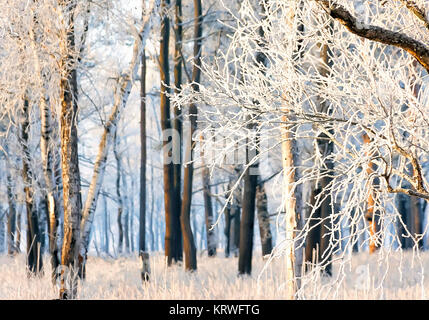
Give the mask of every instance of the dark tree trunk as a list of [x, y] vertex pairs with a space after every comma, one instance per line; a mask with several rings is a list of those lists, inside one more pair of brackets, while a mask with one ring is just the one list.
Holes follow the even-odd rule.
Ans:
[[18, 250], [16, 246], [16, 240], [17, 236], [16, 231], [17, 227], [16, 224], [16, 207], [15, 203], [16, 201], [14, 196], [12, 180], [12, 176], [10, 171], [10, 167], [8, 165], [7, 170], [7, 195], [9, 210], [8, 217], [7, 234], [8, 254], [11, 255], [17, 254]]
[[37, 211], [35, 210], [34, 195], [32, 184], [32, 174], [29, 163], [30, 159], [30, 154], [28, 146], [29, 122], [30, 114], [29, 104], [28, 100], [25, 100], [23, 110], [23, 120], [21, 126], [21, 141], [23, 153], [22, 157], [23, 165], [22, 173], [24, 185], [25, 200], [27, 217], [27, 264], [29, 275], [37, 275], [41, 273], [43, 267], [43, 263], [41, 253], [41, 238], [39, 230], [39, 225]]
[[118, 232], [118, 252], [121, 253], [123, 252], [124, 233], [124, 229], [122, 221], [123, 213], [123, 202], [121, 193], [120, 188], [121, 190], [121, 160], [117, 149], [119, 144], [116, 131], [115, 130], [113, 150], [116, 162], [116, 170], [117, 168], [116, 177], [116, 192], [118, 208], [117, 214]]
[[[181, 110], [178, 106], [174, 106], [174, 113], [173, 128], [178, 137], [179, 138], [173, 140], [174, 163], [173, 168], [173, 185], [175, 197], [175, 204], [173, 205], [174, 213], [174, 222], [178, 235], [177, 234], [176, 248], [178, 260], [183, 260], [183, 246], [181, 224], [180, 220], [181, 210], [181, 178], [182, 156], [182, 133], [183, 131]], [[174, 64], [174, 69], [175, 91], [176, 94], [180, 93], [182, 84], [182, 40], [183, 36], [182, 17], [182, 0], [175, 0], [175, 41]]]
[[398, 235], [401, 243], [400, 244], [402, 249], [408, 249], [412, 247], [412, 241], [407, 235], [406, 229], [410, 230], [410, 203], [410, 197], [404, 194], [397, 194], [397, 200], [398, 210], [401, 216], [402, 223], [398, 221], [397, 230]]
[[[232, 228], [231, 233], [232, 231], [231, 238], [231, 242], [230, 249], [236, 258], [237, 256], [238, 258], [240, 243], [240, 236], [241, 214], [241, 205], [240, 201], [237, 197], [233, 202], [230, 213]], [[241, 194], [241, 188], [240, 190], [240, 196]]]
[[[185, 167], [184, 174], [184, 180], [183, 195], [181, 211], [181, 225], [184, 243], [185, 261], [185, 269], [189, 271], [197, 270], [196, 248], [191, 226], [190, 216], [191, 212], [193, 177], [193, 161]], [[199, 66], [201, 65], [202, 25], [203, 18], [202, 15], [202, 11], [201, 0], [194, 0], [194, 65], [192, 75], [193, 85], [193, 89], [197, 91], [199, 90], [199, 86], [201, 74]], [[186, 149], [186, 160], [190, 162], [193, 158], [193, 154], [195, 145], [192, 139], [197, 128], [197, 108], [195, 104], [191, 104], [189, 107], [190, 129]]]
[[225, 257], [229, 257], [230, 255], [230, 248], [231, 228], [231, 217], [230, 213], [231, 209], [231, 206], [228, 204], [224, 212], [225, 226], [224, 230], [225, 240]]
[[[251, 274], [252, 264], [253, 239], [254, 231], [255, 209], [255, 204], [257, 181], [257, 175], [255, 174], [258, 167], [257, 162], [249, 166], [244, 174], [244, 184], [242, 200], [242, 215], [240, 227], [240, 237], [238, 270], [239, 274]], [[248, 165], [252, 159], [251, 154], [253, 150], [249, 148], [248, 143], [246, 146], [246, 161]]]
[[21, 229], [22, 223], [21, 224], [22, 218], [22, 206], [17, 212], [17, 224], [16, 226], [17, 230], [16, 235], [16, 248], [17, 252], [21, 252], [21, 233], [22, 227]]
[[[312, 216], [307, 217], [308, 222], [309, 226], [309, 230], [306, 238], [305, 251], [305, 261], [312, 264], [319, 262], [320, 242], [320, 220], [321, 210], [318, 206], [311, 215]], [[314, 207], [316, 200], [316, 196], [321, 193], [321, 188], [314, 187], [311, 194], [310, 201], [311, 207]], [[311, 266], [307, 264], [305, 269], [309, 270]]]
[[[333, 176], [329, 172], [333, 170], [333, 163], [330, 161], [325, 161], [325, 169], [321, 171], [322, 178], [319, 181], [318, 185], [313, 189], [310, 202], [313, 207], [316, 203], [316, 199], [318, 196], [324, 199], [318, 206], [310, 218], [309, 225], [311, 229], [308, 233], [305, 248], [305, 261], [311, 263], [318, 263], [323, 262], [324, 272], [328, 275], [332, 275], [331, 256], [331, 249], [329, 244], [330, 240], [331, 225], [332, 205], [332, 200], [330, 194], [325, 194], [323, 190], [328, 190], [328, 186], [332, 180], [329, 176]], [[333, 143], [323, 138], [318, 140], [318, 144], [321, 151], [324, 156], [330, 154], [333, 150]]]
[[107, 204], [107, 200], [106, 196], [103, 196], [104, 210], [104, 219], [103, 223], [104, 239], [104, 252], [108, 254], [109, 254], [109, 235], [108, 237], [109, 229], [109, 217]]
[[256, 195], [256, 201], [257, 213], [260, 235], [262, 252], [262, 256], [264, 257], [271, 254], [273, 248], [272, 243], [272, 236], [271, 232], [270, 225], [268, 210], [267, 197], [264, 184], [257, 186]]
[[[164, 136], [163, 148], [164, 152], [163, 156], [164, 162], [163, 166], [164, 180], [164, 194], [165, 216], [166, 225], [165, 240], [165, 254], [167, 258], [167, 263], [169, 266], [174, 262], [178, 262], [177, 243], [179, 241], [177, 225], [175, 218], [175, 207], [176, 201], [174, 185], [174, 167], [172, 150], [168, 150], [168, 144], [171, 143], [171, 136]], [[168, 97], [170, 81], [169, 61], [170, 20], [166, 12], [170, 5], [170, 0], [161, 0], [161, 34], [159, 62], [160, 66], [161, 90], [160, 100], [161, 116], [161, 124], [163, 135], [167, 135], [171, 128], [170, 109], [170, 101]]]
[[[151, 180], [150, 186], [151, 192], [151, 208], [149, 220], [149, 231], [151, 239], [151, 250], [153, 251], [158, 249], [158, 242], [156, 238], [155, 240], [154, 227], [154, 216], [155, 204], [154, 183], [154, 168], [152, 164], [151, 166], [151, 176], [150, 174]], [[156, 234], [159, 235], [159, 233]]]
[[[324, 261], [324, 270], [328, 275], [332, 275], [332, 271], [330, 243], [330, 233], [332, 229], [331, 215], [333, 214], [332, 206], [333, 208], [332, 199], [330, 193], [328, 193], [324, 196], [324, 200], [321, 204], [320, 209], [320, 216], [322, 220], [320, 232], [320, 261]], [[318, 144], [322, 154], [325, 156], [325, 169], [321, 173], [324, 177], [320, 179], [321, 189], [321, 193], [328, 189], [332, 181], [332, 172], [334, 168], [333, 162], [328, 158], [333, 152], [334, 147], [333, 142], [327, 139], [322, 139], [327, 137], [325, 136], [318, 140]]]
[[[324, 272], [328, 275], [332, 274], [331, 258], [332, 252], [330, 245], [330, 233], [332, 229], [332, 222], [331, 217], [333, 213], [333, 205], [330, 192], [326, 193], [332, 180], [334, 166], [333, 162], [330, 158], [334, 147], [333, 142], [329, 140], [326, 134], [322, 132], [317, 139], [318, 152], [323, 156], [324, 162], [323, 167], [320, 171], [321, 178], [319, 179], [318, 184], [314, 186], [311, 197], [311, 202], [313, 206], [316, 202], [316, 198], [320, 196], [323, 200], [310, 218], [310, 224], [313, 228], [309, 233], [307, 240], [306, 238], [305, 257], [306, 261], [310, 263], [323, 262]], [[323, 62], [319, 68], [319, 72], [322, 77], [327, 77], [330, 73], [331, 60], [330, 57], [331, 54], [328, 45], [322, 45], [320, 55]], [[320, 113], [329, 114], [329, 102], [319, 99], [318, 107]], [[330, 133], [333, 134], [332, 130], [329, 129]], [[331, 30], [332, 26], [327, 27]]]
[[[417, 238], [422, 235], [423, 231], [422, 222], [422, 212], [419, 198], [415, 197], [410, 197], [410, 203], [411, 211], [410, 209], [411, 223], [412, 221], [411, 228], [413, 237]], [[417, 246], [420, 250], [422, 248], [423, 242], [422, 240], [418, 240], [417, 243], [413, 242], [413, 246], [417, 244]]]
[[241, 175], [239, 167], [234, 167], [234, 175], [230, 177], [230, 180], [227, 187], [228, 191], [226, 195], [227, 199], [233, 194], [231, 201], [228, 205], [229, 221], [229, 253], [235, 255], [233, 256], [238, 257], [239, 246], [240, 240], [240, 223], [242, 192], [240, 184], [236, 186], [235, 190], [232, 190], [240, 175]]

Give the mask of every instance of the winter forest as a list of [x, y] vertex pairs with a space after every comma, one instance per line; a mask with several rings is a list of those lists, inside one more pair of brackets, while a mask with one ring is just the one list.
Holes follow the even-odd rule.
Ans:
[[0, 299], [427, 299], [429, 295], [429, 59], [429, 1], [418, 0], [1, 0], [0, 19]]

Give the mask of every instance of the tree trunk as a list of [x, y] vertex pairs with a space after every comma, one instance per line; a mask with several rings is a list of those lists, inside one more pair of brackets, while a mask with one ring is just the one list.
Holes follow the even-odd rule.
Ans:
[[21, 233], [22, 227], [21, 229], [22, 223], [21, 224], [22, 218], [22, 208], [19, 209], [17, 213], [17, 225], [16, 242], [16, 248], [17, 252], [21, 252], [20, 248], [21, 242]]
[[[33, 29], [30, 29], [30, 42], [33, 53], [36, 76], [39, 81], [39, 85], [42, 90], [39, 102], [40, 115], [41, 121], [41, 131], [40, 146], [44, 180], [46, 187], [46, 195], [48, 218], [49, 249], [51, 257], [52, 279], [54, 285], [58, 276], [58, 267], [60, 263], [58, 255], [57, 237], [58, 217], [58, 194], [54, 191], [57, 187], [53, 165], [53, 157], [52, 142], [53, 128], [51, 124], [52, 118], [51, 112], [46, 99], [45, 84], [42, 75], [42, 71], [39, 62], [38, 50], [36, 46], [37, 42], [36, 36]], [[37, 18], [33, 11], [33, 23], [37, 25]]]
[[409, 212], [409, 196], [408, 196], [404, 194], [398, 194], [396, 200], [397, 208], [402, 220], [402, 224], [399, 220], [397, 226], [397, 230], [398, 236], [400, 240], [400, 245], [402, 249], [409, 249], [409, 238], [406, 237], [406, 227], [410, 225], [406, 222], [408, 222]]
[[[423, 232], [422, 223], [422, 212], [419, 198], [415, 197], [410, 197], [411, 212], [410, 212], [412, 219], [412, 233], [415, 239], [416, 239], [421, 236]], [[417, 242], [417, 246], [419, 249], [422, 248], [422, 240], [416, 240]]]
[[104, 252], [108, 254], [109, 254], [109, 234], [108, 236], [109, 230], [109, 217], [107, 204], [107, 200], [106, 196], [103, 196], [104, 210], [104, 222], [103, 226], [104, 236]]
[[[182, 157], [182, 136], [183, 130], [181, 110], [178, 106], [174, 106], [174, 113], [173, 128], [179, 139], [173, 139], [173, 157], [174, 161], [173, 168], [173, 186], [175, 197], [174, 199], [175, 203], [173, 206], [174, 212], [174, 220], [175, 228], [178, 233], [177, 235], [176, 248], [178, 260], [183, 261], [183, 246], [181, 224], [180, 220], [181, 210], [181, 179]], [[182, 83], [182, 42], [183, 37], [182, 16], [182, 0], [175, 0], [175, 41], [174, 64], [175, 93], [180, 94]]]
[[[151, 163], [151, 170], [150, 168], [151, 176], [150, 174], [151, 180], [150, 186], [151, 192], [151, 208], [149, 220], [149, 230], [151, 241], [151, 250], [153, 251], [158, 249], [158, 242], [155, 238], [154, 231], [154, 217], [155, 203], [154, 182], [154, 167]], [[159, 233], [156, 234], [159, 235]], [[152, 142], [151, 145], [152, 147]]]
[[[132, 192], [132, 193], [129, 199], [130, 199], [130, 205], [129, 224], [130, 242], [130, 246], [131, 252], [135, 252], [135, 247], [134, 228], [134, 223], [135, 209], [134, 196], [134, 192]], [[135, 180], [131, 177], [130, 176], [131, 182], [131, 190], [136, 190], [135, 184]]]
[[230, 250], [231, 222], [231, 216], [230, 214], [231, 208], [230, 204], [227, 204], [227, 206], [225, 209], [224, 213], [225, 225], [224, 229], [225, 241], [225, 257], [229, 257], [230, 255]]
[[6, 241], [8, 241], [4, 238], [6, 238], [6, 213], [5, 215], [4, 213], [0, 215], [0, 254], [2, 254], [6, 249]]
[[[149, 263], [145, 263], [145, 256], [147, 261], [149, 259], [149, 255], [146, 251], [146, 178], [147, 152], [146, 123], [146, 74], [147, 70], [145, 50], [143, 50], [141, 61], [141, 78], [140, 97], [141, 101], [140, 118], [140, 129], [141, 151], [140, 174], [140, 205], [139, 228], [139, 256], [142, 261], [141, 278], [145, 281], [149, 280], [149, 275], [150, 271], [148, 267]], [[152, 228], [152, 221], [150, 221], [150, 228]], [[153, 198], [152, 200], [152, 207], [153, 205]]]
[[[257, 181], [258, 177], [255, 172], [258, 168], [257, 161], [248, 167], [245, 172], [243, 178], [244, 182], [244, 186], [242, 198], [242, 214], [240, 228], [239, 258], [238, 265], [238, 270], [239, 274], [251, 274], [253, 243], [254, 228], [255, 212], [255, 204]], [[246, 148], [246, 163], [249, 164], [253, 160], [253, 156], [257, 156], [257, 150], [249, 149], [249, 141], [247, 141]]]
[[174, 165], [172, 159], [174, 155], [172, 154], [174, 150], [167, 150], [172, 139], [168, 134], [171, 128], [170, 109], [170, 101], [168, 96], [169, 92], [170, 79], [169, 64], [169, 50], [170, 28], [170, 19], [166, 13], [170, 5], [170, 0], [161, 0], [161, 34], [159, 62], [160, 66], [161, 90], [160, 102], [161, 114], [161, 125], [163, 133], [163, 152], [164, 194], [165, 218], [166, 225], [165, 242], [165, 255], [169, 266], [174, 262], [178, 261], [177, 247], [178, 235], [174, 217], [175, 211], [174, 205], [176, 204], [175, 198], [174, 181]]
[[[256, 191], [258, 178], [258, 162], [256, 161], [252, 164], [250, 164], [254, 157], [256, 157], [259, 151], [259, 137], [256, 135], [255, 149], [249, 149], [249, 139], [246, 139], [246, 164], [249, 165], [244, 174], [244, 186], [242, 198], [242, 217], [240, 227], [239, 264], [239, 274], [251, 274], [251, 268], [253, 245], [255, 206]], [[259, 72], [263, 75], [265, 71], [262, 67], [266, 65], [266, 56], [262, 51], [257, 52], [255, 57], [257, 66], [260, 66]], [[248, 125], [248, 130], [252, 130], [256, 127], [255, 118], [256, 116], [253, 113], [248, 120], [253, 122]], [[259, 45], [262, 47], [264, 46], [263, 40], [265, 36], [263, 28], [261, 26], [258, 31], [260, 39]], [[265, 13], [266, 1], [261, 1], [260, 3], [262, 14], [263, 16]], [[265, 16], [261, 18], [265, 21]], [[258, 100], [254, 102], [258, 105]]]
[[[369, 186], [369, 193], [367, 205], [367, 209], [365, 217], [369, 225], [369, 232], [370, 236], [369, 247], [369, 253], [371, 254], [375, 252], [378, 246], [377, 241], [377, 232], [379, 227], [378, 220], [378, 215], [375, 209], [374, 187], [378, 183], [374, 180], [373, 185]], [[375, 165], [370, 161], [368, 165], [367, 172], [369, 176], [375, 169]], [[369, 144], [370, 140], [369, 136], [365, 133], [363, 136], [363, 140], [364, 144]]]
[[68, 71], [69, 64], [74, 65], [74, 58], [71, 53], [75, 50], [74, 20], [73, 18], [76, 4], [73, 2], [68, 6], [64, 6], [66, 13], [70, 19], [67, 32], [67, 39], [64, 38], [63, 49], [68, 55], [66, 59], [63, 63], [64, 68], [68, 74], [61, 79], [60, 88], [61, 112], [60, 118], [61, 128], [61, 163], [63, 187], [64, 217], [64, 235], [61, 260], [61, 277], [60, 299], [74, 299], [77, 294], [77, 279], [79, 272], [79, 250], [81, 211], [82, 206], [80, 180], [80, 175], [78, 154], [77, 115], [78, 113], [77, 96], [77, 73], [75, 67]]
[[9, 210], [8, 214], [7, 235], [7, 240], [8, 254], [11, 255], [17, 254], [18, 250], [16, 246], [16, 236], [17, 238], [16, 229], [16, 203], [15, 205], [16, 200], [14, 194], [14, 187], [12, 181], [11, 169], [8, 162], [8, 159], [6, 159], [7, 181], [7, 195]]
[[113, 149], [116, 162], [116, 192], [118, 208], [117, 209], [118, 236], [118, 252], [121, 254], [123, 250], [123, 243], [124, 235], [122, 219], [123, 211], [123, 203], [121, 193], [120, 191], [121, 187], [121, 166], [119, 154], [117, 149], [118, 147], [118, 143], [117, 134], [115, 130]]
[[272, 243], [272, 237], [269, 218], [267, 201], [267, 197], [264, 184], [257, 186], [256, 193], [256, 201], [257, 213], [259, 228], [261, 242], [262, 256], [264, 257], [271, 254], [273, 248]]
[[34, 193], [32, 185], [33, 176], [30, 167], [30, 152], [28, 146], [28, 136], [30, 128], [29, 125], [30, 112], [28, 99], [24, 100], [23, 114], [23, 118], [21, 126], [21, 142], [23, 154], [22, 158], [23, 164], [22, 174], [23, 178], [26, 208], [27, 218], [27, 264], [29, 277], [31, 275], [38, 275], [42, 272], [43, 264], [41, 253], [41, 239], [39, 229], [39, 225], [37, 213], [34, 202]]
[[286, 248], [286, 270], [288, 294], [288, 299], [295, 299], [295, 293], [298, 288], [297, 273], [300, 270], [299, 265], [300, 253], [296, 252], [295, 233], [298, 228], [300, 209], [300, 199], [296, 199], [301, 196], [298, 192], [294, 191], [294, 187], [296, 179], [296, 173], [295, 160], [297, 151], [296, 148], [296, 142], [292, 136], [288, 124], [289, 120], [285, 114], [282, 118], [284, 124], [281, 128], [282, 132], [282, 164], [284, 177], [283, 178], [283, 195], [284, 209], [286, 216], [286, 226], [285, 224], [287, 245]]
[[[230, 250], [234, 255], [234, 257], [238, 257], [239, 253], [240, 241], [240, 236], [241, 214], [241, 206], [242, 190], [239, 184], [233, 192], [234, 194], [232, 201], [230, 212], [231, 225], [230, 246]], [[227, 188], [231, 189], [233, 187], [233, 183]], [[237, 178], [241, 175], [237, 172], [238, 175]]]
[[[321, 237], [320, 233], [320, 224], [321, 208], [317, 207], [307, 219], [309, 227], [309, 230], [307, 234], [305, 248], [305, 261], [307, 262], [306, 267], [306, 271], [311, 270], [311, 264], [317, 264], [320, 259], [320, 241]], [[316, 203], [316, 196], [323, 191], [317, 185], [312, 188], [310, 199], [310, 207], [313, 208]]]
[[[183, 197], [180, 217], [184, 243], [185, 263], [185, 269], [189, 271], [197, 270], [196, 248], [192, 231], [190, 218], [192, 197], [193, 175], [193, 162], [191, 162], [185, 167], [184, 174]], [[201, 0], [194, 0], [194, 48], [193, 52], [194, 58], [194, 64], [192, 74], [192, 78], [193, 82], [192, 86], [195, 91], [199, 91], [199, 86], [201, 74], [200, 68], [201, 64], [202, 28], [202, 21], [203, 23]], [[197, 119], [198, 111], [196, 105], [192, 103], [189, 107], [190, 131], [187, 140], [185, 160], [186, 162], [193, 161], [193, 155], [195, 143], [192, 139], [197, 128]]]
[[216, 256], [216, 235], [214, 229], [211, 229], [214, 223], [213, 208], [211, 199], [210, 184], [210, 174], [209, 169], [206, 165], [204, 159], [204, 154], [202, 146], [204, 139], [202, 135], [200, 137], [200, 156], [202, 164], [202, 173], [203, 193], [205, 213], [205, 221], [207, 238], [207, 242], [208, 256], [212, 257]]

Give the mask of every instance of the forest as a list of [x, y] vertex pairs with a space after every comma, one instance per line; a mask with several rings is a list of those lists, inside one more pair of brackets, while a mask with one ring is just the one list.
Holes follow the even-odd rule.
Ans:
[[429, 292], [429, 95], [429, 2], [425, 0], [51, 0], [2, 0], [0, 15], [0, 299], [231, 299], [427, 299]]

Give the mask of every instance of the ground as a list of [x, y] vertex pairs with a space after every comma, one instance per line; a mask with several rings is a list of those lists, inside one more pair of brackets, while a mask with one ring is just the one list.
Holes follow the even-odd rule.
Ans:
[[[262, 273], [265, 263], [259, 255], [254, 256], [253, 265], [253, 273], [251, 277], [237, 277], [237, 258], [224, 258], [222, 252], [216, 258], [208, 258], [203, 254], [198, 261], [198, 271], [192, 274], [186, 273], [181, 266], [166, 268], [163, 254], [151, 253], [151, 281], [143, 286], [140, 278], [138, 257], [134, 255], [119, 258], [115, 260], [95, 257], [90, 257], [87, 266], [87, 280], [79, 286], [79, 299], [229, 299], [233, 300], [248, 299], [284, 299], [286, 295], [284, 261], [281, 257], [274, 259]], [[410, 252], [386, 252], [382, 251], [372, 256], [365, 252], [353, 255], [350, 263], [346, 263], [338, 257], [334, 264], [333, 278], [320, 277], [318, 271], [302, 280], [303, 289], [300, 293], [300, 298], [309, 299], [425, 299], [429, 296], [429, 282], [423, 270], [429, 270], [429, 253], [423, 253], [420, 257]], [[14, 257], [0, 256], [0, 299], [56, 299], [58, 295], [58, 288], [52, 286], [47, 272], [40, 278], [28, 279], [25, 274], [25, 256], [22, 254]], [[45, 264], [50, 262], [45, 255]]]

